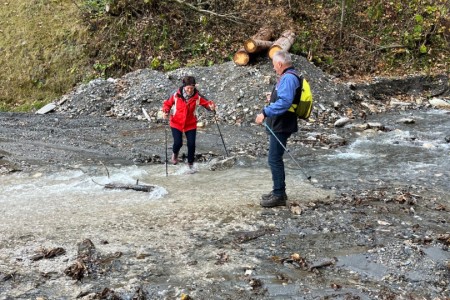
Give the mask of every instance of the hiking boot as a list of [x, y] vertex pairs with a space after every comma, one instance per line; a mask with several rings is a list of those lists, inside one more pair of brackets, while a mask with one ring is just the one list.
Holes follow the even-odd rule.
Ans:
[[[273, 191], [267, 194], [263, 194], [261, 198], [262, 200], [266, 200], [269, 199], [273, 194], [274, 196], [273, 192]], [[288, 199], [287, 195], [286, 193], [282, 193], [284, 194], [282, 195], [284, 200], [287, 201]]]
[[171, 158], [171, 162], [175, 165], [178, 163], [178, 154], [173, 153]]
[[260, 200], [260, 205], [263, 207], [271, 207], [282, 206], [286, 206], [286, 202], [287, 196], [285, 195], [281, 195], [279, 196], [272, 193], [270, 194], [266, 198], [262, 198], [261, 202]]

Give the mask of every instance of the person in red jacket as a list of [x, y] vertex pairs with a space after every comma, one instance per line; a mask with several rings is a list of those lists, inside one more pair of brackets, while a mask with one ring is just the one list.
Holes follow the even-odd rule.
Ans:
[[215, 103], [203, 97], [196, 88], [196, 82], [194, 77], [190, 76], [185, 76], [182, 81], [182, 86], [173, 94], [168, 99], [164, 101], [162, 110], [164, 114], [164, 119], [168, 118], [170, 112], [170, 123], [173, 139], [173, 152], [171, 160], [173, 164], [177, 164], [179, 152], [182, 146], [182, 134], [184, 133], [187, 139], [188, 157], [188, 164], [191, 169], [194, 161], [196, 140], [197, 120], [197, 113], [196, 113], [198, 106], [202, 106], [211, 111], [215, 111]]

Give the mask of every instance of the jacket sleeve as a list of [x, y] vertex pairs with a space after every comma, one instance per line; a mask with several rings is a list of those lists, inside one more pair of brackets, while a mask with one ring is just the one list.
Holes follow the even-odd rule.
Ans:
[[165, 100], [163, 103], [162, 111], [165, 113], [169, 113], [174, 103], [174, 96], [173, 94], [168, 98], [170, 99]]
[[286, 74], [281, 80], [278, 86], [277, 93], [277, 97], [276, 101], [265, 107], [263, 111], [264, 115], [268, 117], [272, 117], [280, 115], [286, 112], [291, 106], [295, 96], [296, 91], [300, 84], [296, 76], [291, 74]]
[[202, 96], [200, 94], [200, 100], [199, 105], [200, 105], [207, 109], [207, 110], [211, 110], [209, 106], [215, 103], [211, 100], [208, 100]]

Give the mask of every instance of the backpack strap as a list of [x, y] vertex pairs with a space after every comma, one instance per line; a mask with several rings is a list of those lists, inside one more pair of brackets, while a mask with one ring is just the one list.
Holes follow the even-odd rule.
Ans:
[[[298, 106], [300, 104], [301, 94], [303, 91], [303, 77], [302, 75], [298, 75], [296, 72], [288, 70], [283, 74], [289, 74], [287, 73], [294, 75], [299, 81], [299, 87], [296, 91], [294, 100], [291, 106], [288, 110], [289, 111], [295, 113]], [[300, 91], [300, 94], [297, 94], [298, 91]]]

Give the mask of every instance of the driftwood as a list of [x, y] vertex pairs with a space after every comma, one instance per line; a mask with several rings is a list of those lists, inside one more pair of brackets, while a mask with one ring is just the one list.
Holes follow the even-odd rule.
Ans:
[[155, 188], [154, 186], [146, 185], [135, 184], [135, 185], [122, 184], [118, 184], [110, 183], [111, 184], [106, 184], [105, 183], [104, 188], [109, 189], [120, 189], [125, 190], [129, 189], [137, 191], [146, 192], [150, 192]]
[[272, 58], [276, 52], [281, 50], [288, 51], [294, 42], [295, 40], [295, 34], [294, 32], [290, 30], [286, 30], [273, 44], [270, 48], [269, 51], [269, 57]]
[[235, 53], [233, 57], [233, 61], [238, 65], [247, 65], [250, 59], [249, 53], [246, 51], [244, 47], [242, 47]]
[[155, 186], [149, 185], [145, 185], [139, 184], [139, 180], [136, 181], [136, 184], [123, 184], [111, 183], [103, 185], [98, 183], [93, 180], [92, 181], [97, 184], [101, 185], [106, 189], [114, 189], [129, 190], [133, 190], [143, 192], [150, 192], [154, 190]]
[[268, 49], [272, 46], [273, 42], [269, 40], [271, 40], [273, 36], [273, 31], [271, 28], [267, 27], [262, 27], [257, 33], [250, 38], [244, 42], [244, 46], [245, 50], [249, 53], [255, 53]]

